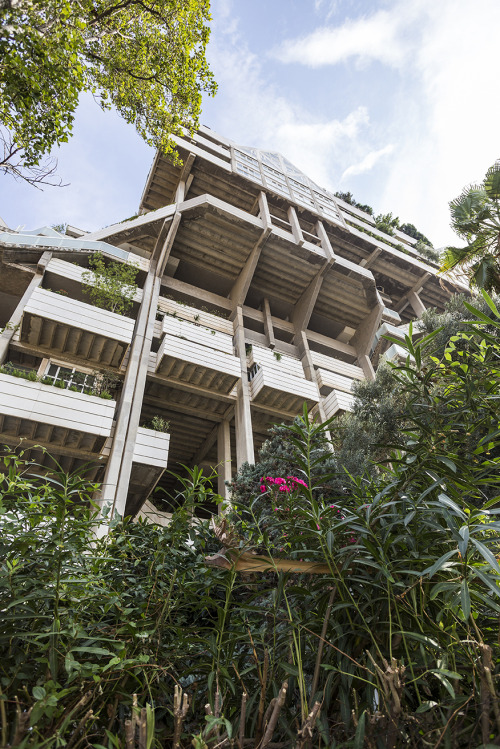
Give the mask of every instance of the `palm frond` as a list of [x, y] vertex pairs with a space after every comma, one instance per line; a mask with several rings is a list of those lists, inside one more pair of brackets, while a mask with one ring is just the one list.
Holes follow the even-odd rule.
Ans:
[[484, 188], [486, 193], [490, 199], [496, 200], [500, 199], [500, 160], [498, 160], [487, 170], [484, 181]]

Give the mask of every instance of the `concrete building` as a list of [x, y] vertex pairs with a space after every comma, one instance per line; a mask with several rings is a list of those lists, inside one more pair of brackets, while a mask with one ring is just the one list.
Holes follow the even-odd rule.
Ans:
[[[466, 289], [455, 279], [437, 277], [437, 267], [419, 255], [412, 239], [401, 232], [390, 238], [376, 229], [372, 217], [320, 188], [281, 155], [238, 146], [203, 127], [195, 136], [177, 140], [181, 165], [156, 155], [135, 217], [88, 234], [68, 226], [64, 235], [51, 229], [29, 232], [0, 229], [0, 364], [0, 443], [23, 446], [43, 465], [51, 461], [44, 448], [68, 470], [93, 460], [92, 476], [103, 483], [101, 501], [121, 514], [136, 514], [158, 484], [169, 490], [174, 481], [165, 469], [180, 470], [181, 464], [217, 467], [219, 492], [225, 494], [225, 482], [244, 461], [252, 462], [270, 424], [295, 417], [304, 403], [323, 420], [350, 408], [353, 381], [374, 376], [374, 367], [386, 344], [380, 335], [388, 331], [401, 336], [401, 328], [429, 306], [441, 309], [451, 293]], [[107, 261], [136, 264], [140, 272], [132, 311], [127, 317], [92, 305], [82, 289], [82, 277], [92, 253], [100, 252]], [[109, 376], [117, 383], [116, 398], [106, 400], [93, 394], [96, 381]], [[155, 415], [169, 421], [168, 434], [145, 427]], [[17, 377], [4, 368], [10, 361]], [[385, 355], [398, 356], [395, 345]]]

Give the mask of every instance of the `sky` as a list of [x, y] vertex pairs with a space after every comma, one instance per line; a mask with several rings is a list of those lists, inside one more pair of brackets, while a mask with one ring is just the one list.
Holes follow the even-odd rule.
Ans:
[[[467, 185], [481, 180], [487, 168], [500, 156], [500, 124], [499, 68], [497, 60], [500, 0], [212, 0], [212, 35], [207, 54], [219, 86], [217, 96], [205, 100], [200, 122], [239, 144], [280, 152], [320, 185], [332, 191], [351, 191], [358, 202], [371, 204], [376, 213], [392, 212], [404, 222], [412, 222], [437, 246], [460, 243], [449, 227], [449, 203]], [[154, 153], [116, 113], [102, 111], [88, 94], [81, 99], [71, 140], [57, 151], [58, 173], [67, 187], [38, 190], [1, 175], [0, 180], [0, 216], [13, 229], [65, 222], [90, 231], [135, 214]]]

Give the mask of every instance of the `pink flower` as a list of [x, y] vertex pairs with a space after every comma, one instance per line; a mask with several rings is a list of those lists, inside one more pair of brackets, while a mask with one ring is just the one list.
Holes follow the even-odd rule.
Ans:
[[261, 483], [260, 488], [261, 493], [267, 492], [266, 491], [266, 486], [262, 484]]
[[320, 529], [320, 525], [318, 523], [317, 525], [317, 529], [319, 530]]

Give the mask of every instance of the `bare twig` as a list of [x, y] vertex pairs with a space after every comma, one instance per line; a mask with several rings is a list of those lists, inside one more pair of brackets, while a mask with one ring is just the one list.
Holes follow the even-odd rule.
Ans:
[[174, 691], [174, 736], [172, 745], [173, 749], [179, 749], [180, 745], [180, 739], [184, 720], [188, 711], [189, 703], [188, 695], [184, 693], [181, 687], [176, 685]]
[[242, 695], [240, 714], [239, 737], [239, 749], [243, 749], [245, 740], [244, 737], [245, 728], [246, 710], [247, 694], [245, 691]]
[[260, 746], [260, 749], [265, 749], [270, 743], [278, 720], [279, 714], [285, 702], [288, 686], [288, 682], [285, 680], [281, 688], [265, 733]]
[[298, 740], [296, 745], [297, 749], [303, 749], [306, 745], [310, 745], [316, 722], [319, 716], [321, 704], [318, 700], [313, 707], [302, 727], [298, 732], [297, 736]]
[[26, 164], [23, 150], [20, 146], [16, 145], [8, 131], [0, 128], [0, 140], [3, 152], [0, 156], [0, 172], [11, 176], [17, 180], [21, 180], [39, 189], [41, 185], [60, 187], [67, 186], [56, 174], [57, 166], [57, 160], [49, 157], [44, 160], [41, 165], [35, 164]]

